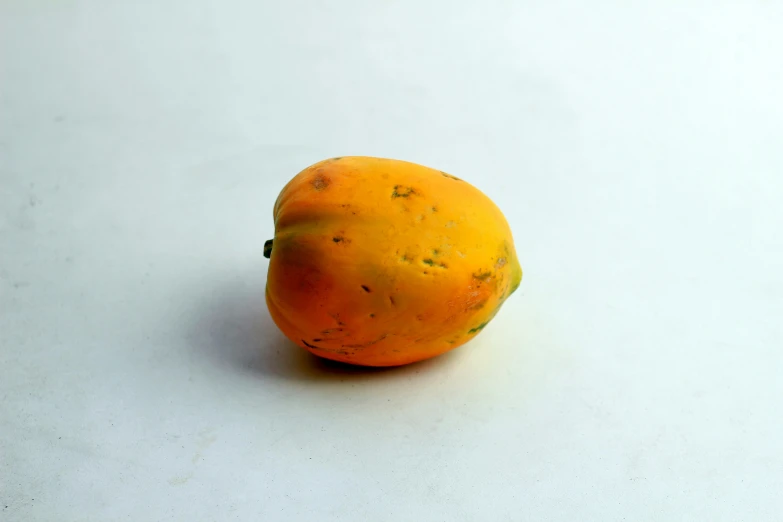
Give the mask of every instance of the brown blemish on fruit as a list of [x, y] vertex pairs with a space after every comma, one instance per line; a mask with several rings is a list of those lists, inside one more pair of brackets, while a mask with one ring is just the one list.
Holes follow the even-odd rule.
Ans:
[[412, 195], [416, 195], [417, 193], [413, 187], [408, 187], [400, 185], [395, 185], [393, 189], [392, 196], [391, 194], [392, 199], [397, 198], [407, 198]]
[[509, 252], [509, 245], [508, 241], [503, 241], [503, 248], [504, 252], [506, 255], [507, 257], [510, 253]]
[[341, 208], [347, 210], [345, 211], [350, 211], [351, 215], [357, 215], [357, 211], [352, 209], [352, 205], [350, 204], [341, 204], [340, 206]]
[[388, 298], [391, 305], [394, 306], [396, 305], [396, 302], [393, 296], [389, 296]]
[[462, 181], [461, 179], [457, 177], [447, 173], [441, 171], [441, 173], [444, 177], [457, 181]]
[[445, 262], [437, 262], [431, 258], [427, 258], [422, 260], [422, 263], [428, 266], [433, 267], [437, 267], [445, 269], [449, 268]]
[[345, 350], [339, 349], [326, 348], [312, 345], [303, 340], [302, 342], [309, 348], [312, 349], [325, 352], [336, 353], [342, 355], [346, 355], [350, 354]]
[[364, 285], [361, 285], [361, 287], [365, 292], [370, 293], [371, 291], [371, 290], [368, 286]]
[[342, 328], [331, 328], [333, 329], [328, 329], [321, 331], [322, 334], [327, 335], [328, 335], [335, 332], [342, 332], [345, 330]]
[[473, 310], [478, 310], [483, 309], [487, 302], [487, 300], [485, 299], [473, 305], [468, 309]]
[[359, 344], [349, 344], [341, 346], [344, 348], [365, 348], [376, 344], [382, 341], [386, 338], [388, 334], [383, 334], [378, 338], [370, 342]]
[[492, 273], [488, 271], [486, 272], [474, 273], [473, 276], [474, 279], [484, 282], [488, 281], [492, 277]]
[[345, 323], [340, 320], [339, 315], [340, 314], [334, 313], [330, 313], [329, 315], [335, 320], [339, 327], [340, 326], [345, 326]]
[[330, 178], [327, 177], [321, 174], [316, 174], [311, 183], [315, 190], [320, 192], [325, 189], [329, 186], [331, 182]]
[[506, 265], [507, 261], [506, 258], [502, 257], [500, 257], [495, 264], [495, 267], [499, 269]]

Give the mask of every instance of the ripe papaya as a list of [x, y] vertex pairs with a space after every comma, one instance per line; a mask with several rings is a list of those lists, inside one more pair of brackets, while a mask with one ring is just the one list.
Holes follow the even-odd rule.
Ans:
[[362, 156], [331, 158], [305, 168], [284, 186], [273, 207], [275, 238], [265, 243], [264, 255], [270, 259], [265, 296], [272, 320], [290, 340], [320, 357], [365, 366], [395, 366], [435, 357], [471, 340], [484, 329], [521, 282], [522, 273], [507, 220], [499, 208], [476, 187], [448, 173], [406, 161]]

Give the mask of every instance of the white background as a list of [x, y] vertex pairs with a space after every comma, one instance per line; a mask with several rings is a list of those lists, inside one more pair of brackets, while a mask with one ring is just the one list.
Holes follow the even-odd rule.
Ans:
[[[0, 520], [15, 522], [210, 520], [329, 521], [778, 521], [783, 511], [783, 232], [783, 3], [776, 1], [444, 1], [1, 0], [0, 22]], [[283, 184], [305, 166], [326, 157], [353, 154], [386, 156], [418, 162], [462, 176], [491, 196], [509, 217], [525, 275], [521, 288], [475, 341], [442, 358], [390, 371], [353, 371], [319, 363], [284, 339], [269, 319], [263, 297], [266, 268], [262, 243], [273, 235], [272, 204]]]

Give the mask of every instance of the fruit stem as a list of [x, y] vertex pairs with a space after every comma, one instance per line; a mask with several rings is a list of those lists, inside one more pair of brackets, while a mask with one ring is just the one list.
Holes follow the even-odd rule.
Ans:
[[268, 260], [271, 256], [271, 255], [273, 247], [273, 239], [272, 239], [265, 241], [263, 254]]

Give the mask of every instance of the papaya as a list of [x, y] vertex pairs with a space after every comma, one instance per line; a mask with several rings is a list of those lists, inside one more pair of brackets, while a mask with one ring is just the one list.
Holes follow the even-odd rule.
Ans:
[[264, 254], [269, 260], [266, 289], [266, 302], [273, 321], [288, 339], [319, 357], [361, 366], [396, 366], [432, 358], [460, 346], [476, 337], [493, 319], [505, 301], [521, 285], [522, 272], [507, 219], [493, 201], [473, 185], [447, 172], [401, 160], [362, 156], [328, 158], [304, 169], [285, 185], [273, 205], [274, 239], [265, 242]]

